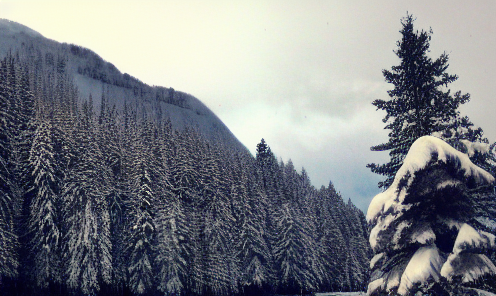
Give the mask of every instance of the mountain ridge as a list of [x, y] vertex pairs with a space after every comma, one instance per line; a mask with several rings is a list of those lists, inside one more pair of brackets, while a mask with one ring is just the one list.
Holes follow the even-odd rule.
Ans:
[[66, 70], [72, 77], [79, 90], [79, 104], [91, 96], [96, 109], [101, 105], [101, 98], [104, 92], [109, 104], [116, 106], [117, 110], [122, 112], [124, 105], [133, 106], [139, 113], [155, 120], [170, 119], [173, 128], [181, 130], [187, 127], [198, 129], [200, 133], [210, 140], [220, 140], [229, 146], [238, 150], [249, 151], [219, 118], [203, 103], [191, 94], [160, 86], [151, 86], [143, 82], [127, 73], [123, 73], [111, 63], [105, 60], [92, 50], [79, 45], [63, 43], [47, 38], [35, 30], [16, 22], [5, 19], [0, 19], [0, 58], [17, 52], [22, 58], [27, 58], [41, 55], [53, 63], [57, 60], [63, 62]]

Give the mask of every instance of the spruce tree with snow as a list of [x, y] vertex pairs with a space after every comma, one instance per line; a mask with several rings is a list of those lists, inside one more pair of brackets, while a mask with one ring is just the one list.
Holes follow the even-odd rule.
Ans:
[[122, 290], [126, 283], [126, 276], [125, 237], [127, 205], [127, 181], [125, 167], [125, 161], [126, 145], [123, 143], [128, 143], [125, 139], [126, 134], [119, 128], [119, 118], [115, 106], [110, 107], [108, 103], [108, 94], [102, 91], [101, 105], [97, 128], [98, 126], [97, 138], [103, 157], [103, 165], [108, 168], [107, 183], [109, 186], [109, 194], [108, 198], [111, 223], [112, 263], [112, 283], [116, 290]]
[[490, 229], [485, 222], [494, 219], [494, 176], [472, 163], [467, 155], [458, 151], [440, 139], [432, 136], [424, 136], [414, 142], [397, 173], [391, 186], [385, 191], [374, 197], [368, 209], [367, 218], [372, 227], [369, 240], [375, 255], [370, 263], [372, 274], [368, 289], [369, 295], [395, 294], [412, 295], [418, 292], [439, 295], [459, 295], [470, 292], [468, 285], [477, 285], [477, 281], [487, 276], [494, 278], [496, 267], [486, 255], [487, 250], [496, 248], [496, 236], [490, 233]]
[[63, 207], [64, 239], [64, 254], [66, 283], [69, 289], [85, 294], [93, 294], [99, 291], [102, 284], [110, 284], [112, 271], [112, 247], [110, 237], [110, 215], [107, 197], [109, 193], [107, 181], [109, 172], [107, 167], [103, 166], [103, 158], [99, 146], [93, 139], [95, 138], [94, 117], [91, 100], [83, 104], [80, 118], [77, 126], [75, 142], [77, 146], [75, 150], [78, 161], [64, 178], [62, 191]]
[[175, 294], [179, 295], [185, 291], [187, 287], [187, 251], [184, 244], [186, 233], [183, 232], [187, 227], [188, 222], [183, 204], [176, 194], [172, 194], [162, 197], [158, 204], [158, 209], [155, 221], [157, 232], [157, 248], [156, 265], [158, 270], [157, 277], [158, 285], [157, 289], [166, 294]]
[[163, 172], [159, 174], [158, 187], [158, 198], [156, 203], [157, 211], [154, 220], [157, 236], [157, 254], [155, 258], [155, 262], [157, 270], [157, 289], [166, 294], [174, 294], [181, 295], [187, 288], [187, 269], [188, 251], [186, 241], [189, 229], [185, 203], [175, 191], [170, 181], [171, 177], [168, 163], [172, 157], [170, 148], [173, 144], [172, 136], [172, 132], [168, 123], [160, 131], [158, 141], [159, 141], [160, 155], [156, 155], [160, 162], [158, 168]]
[[156, 210], [157, 190], [155, 184], [158, 180], [155, 162], [151, 153], [153, 144], [151, 123], [145, 120], [136, 127], [136, 134], [132, 144], [132, 165], [130, 175], [130, 184], [129, 211], [130, 219], [127, 250], [128, 258], [128, 274], [129, 286], [132, 292], [136, 294], [143, 294], [148, 293], [153, 290], [153, 282], [154, 280], [153, 269], [155, 249], [155, 241], [156, 231], [154, 222], [154, 218]]
[[266, 192], [268, 198], [271, 205], [274, 209], [280, 206], [282, 201], [283, 192], [282, 177], [282, 172], [280, 167], [275, 156], [268, 145], [266, 143], [263, 138], [257, 146], [256, 160], [259, 167], [259, 171], [261, 175], [261, 179], [263, 187]]
[[14, 123], [15, 118], [12, 113], [12, 86], [8, 82], [8, 77], [9, 73], [7, 65], [7, 59], [0, 62], [0, 251], [0, 285], [3, 277], [8, 277], [12, 278], [18, 276], [18, 269], [19, 261], [17, 249], [18, 245], [18, 237], [14, 228], [16, 212], [14, 205], [16, 201], [12, 190], [15, 182], [11, 171], [10, 160], [10, 147], [13, 136], [11, 127]]
[[316, 291], [318, 284], [314, 271], [311, 267], [312, 260], [308, 260], [314, 250], [314, 240], [301, 210], [288, 202], [284, 202], [280, 208], [276, 210], [275, 219], [276, 217], [276, 236], [274, 239], [274, 258], [276, 265], [279, 282], [280, 291], [284, 293], [295, 293], [305, 291]]
[[231, 280], [237, 278], [239, 272], [235, 253], [232, 248], [234, 219], [227, 190], [227, 175], [223, 174], [222, 167], [218, 148], [206, 144], [204, 147], [201, 160], [200, 175], [200, 184], [199, 188], [200, 196], [199, 212], [203, 218], [203, 229], [201, 229], [201, 235], [203, 238], [203, 249], [201, 253], [204, 259], [204, 270], [205, 282], [208, 288], [208, 292], [217, 295], [228, 295], [237, 290], [237, 282]]
[[286, 165], [280, 164], [284, 173], [283, 180], [285, 191], [280, 207], [274, 209], [273, 221], [274, 225], [273, 250], [280, 290], [282, 293], [308, 292], [317, 290], [320, 284], [319, 278], [321, 278], [322, 272], [322, 266], [320, 260], [314, 256], [317, 249], [315, 234], [315, 226], [309, 216], [307, 205], [304, 203], [308, 196], [298, 196], [298, 183], [300, 178], [291, 161]]
[[55, 283], [61, 283], [61, 264], [60, 251], [62, 236], [59, 221], [60, 210], [59, 207], [58, 188], [59, 180], [55, 173], [55, 167], [56, 163], [54, 157], [51, 132], [52, 128], [49, 120], [40, 119], [38, 125], [33, 142], [29, 159], [30, 167], [30, 175], [34, 178], [30, 190], [33, 196], [30, 205], [28, 231], [32, 233], [30, 245], [31, 245], [30, 255], [34, 264], [33, 275], [36, 283], [38, 287], [46, 288], [50, 282]]
[[364, 215], [349, 199], [347, 205], [348, 214], [346, 218], [349, 224], [350, 230], [350, 237], [348, 241], [349, 257], [349, 270], [351, 282], [351, 291], [362, 291], [366, 288], [366, 284], [369, 278], [368, 269], [369, 261], [371, 257], [371, 250], [367, 241], [368, 232], [366, 225], [366, 220]]
[[[433, 61], [428, 55], [432, 31], [423, 31], [419, 32], [414, 30], [414, 18], [411, 14], [402, 19], [401, 40], [397, 42], [398, 48], [395, 53], [401, 60], [400, 65], [392, 67], [391, 71], [383, 70], [385, 81], [394, 85], [394, 89], [387, 92], [391, 99], [386, 101], [381, 99], [375, 100], [372, 104], [379, 109], [388, 112], [382, 121], [386, 124], [385, 129], [392, 130], [389, 134], [389, 142], [371, 147], [371, 151], [389, 151], [390, 159], [388, 163], [379, 165], [374, 163], [367, 165], [373, 172], [385, 176], [385, 180], [379, 183], [379, 187], [386, 189], [392, 184], [395, 175], [401, 166], [409, 148], [415, 140], [422, 136], [440, 133], [455, 127], [468, 129], [473, 125], [467, 120], [462, 121], [457, 107], [469, 101], [471, 95], [467, 94], [462, 95], [460, 91], [453, 94], [446, 89], [449, 84], [457, 80], [458, 75], [451, 75], [446, 72], [449, 56], [445, 53]], [[460, 129], [463, 133], [462, 137], [468, 131]]]
[[318, 246], [316, 252], [323, 262], [325, 272], [325, 276], [322, 282], [322, 289], [325, 291], [342, 291], [344, 263], [346, 260], [346, 247], [344, 238], [335, 220], [337, 218], [335, 214], [336, 208], [333, 198], [336, 193], [332, 189], [332, 185], [328, 188], [323, 186], [314, 196], [314, 209], [316, 233], [316, 239]]
[[232, 192], [233, 198], [239, 199], [240, 209], [237, 221], [239, 224], [239, 230], [236, 249], [239, 257], [241, 274], [240, 282], [242, 291], [257, 291], [261, 290], [268, 284], [274, 281], [274, 264], [272, 254], [269, 248], [266, 226], [268, 212], [267, 208], [268, 202], [260, 181], [256, 179], [257, 175], [247, 173], [252, 170], [256, 170], [257, 166], [253, 160], [249, 159], [243, 166], [240, 162], [240, 167], [236, 170], [238, 175], [234, 177], [238, 182]]

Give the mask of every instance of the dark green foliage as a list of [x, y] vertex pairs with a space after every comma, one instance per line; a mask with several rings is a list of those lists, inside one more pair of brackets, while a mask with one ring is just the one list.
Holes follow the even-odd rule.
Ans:
[[453, 96], [447, 86], [458, 79], [458, 75], [451, 75], [447, 73], [449, 55], [444, 53], [434, 61], [428, 55], [432, 31], [414, 31], [414, 19], [411, 14], [402, 20], [402, 39], [397, 42], [398, 48], [395, 53], [401, 60], [400, 65], [394, 66], [390, 70], [383, 70], [383, 74], [387, 83], [392, 83], [395, 88], [387, 92], [391, 100], [376, 99], [372, 104], [387, 113], [383, 120], [386, 124], [385, 129], [392, 130], [389, 134], [389, 142], [371, 147], [371, 151], [389, 151], [390, 161], [381, 165], [372, 163], [367, 165], [373, 172], [385, 176], [385, 180], [379, 183], [380, 188], [387, 189], [392, 183], [394, 177], [413, 142], [420, 137], [437, 133], [445, 138], [454, 136], [458, 139], [478, 140], [482, 141], [482, 130], [471, 130], [473, 124], [466, 118], [461, 118], [458, 109], [460, 105], [469, 101], [470, 95], [456, 92]]

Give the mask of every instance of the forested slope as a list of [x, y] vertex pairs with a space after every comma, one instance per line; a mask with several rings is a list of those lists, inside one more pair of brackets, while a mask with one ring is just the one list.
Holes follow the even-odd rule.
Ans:
[[[276, 293], [294, 293], [330, 290], [364, 290], [368, 280], [368, 265], [370, 254], [365, 217], [351, 202], [345, 203], [332, 185], [315, 190], [304, 170], [299, 174], [291, 162], [279, 162], [264, 140], [258, 145], [256, 158], [218, 133], [208, 133], [193, 124], [178, 127], [168, 115], [145, 112], [147, 101], [124, 101], [118, 108], [106, 88], [97, 95], [83, 96], [66, 55], [43, 53], [34, 47], [29, 50], [12, 51], [0, 64], [0, 294], [11, 295], [54, 294], [149, 295], [171, 293], [186, 295], [219, 295]], [[188, 109], [169, 103], [164, 103], [182, 109]]]
[[215, 114], [198, 99], [187, 93], [159, 86], [149, 86], [136, 78], [126, 73], [122, 73], [112, 64], [104, 60], [96, 53], [86, 48], [72, 44], [60, 43], [46, 38], [37, 32], [20, 24], [0, 18], [0, 58], [4, 57], [10, 53], [18, 55], [23, 59], [28, 59], [33, 63], [39, 64], [42, 59], [48, 65], [54, 66], [58, 65], [63, 67], [67, 73], [73, 80], [78, 89], [78, 101], [80, 105], [92, 95], [95, 108], [100, 108], [100, 100], [104, 91], [110, 105], [115, 105], [118, 112], [122, 113], [125, 104], [133, 106], [139, 114], [145, 113], [150, 120], [170, 119], [172, 126], [176, 129], [183, 129], [187, 127], [197, 128], [201, 134], [210, 140], [218, 138], [228, 145], [243, 150], [247, 150]]

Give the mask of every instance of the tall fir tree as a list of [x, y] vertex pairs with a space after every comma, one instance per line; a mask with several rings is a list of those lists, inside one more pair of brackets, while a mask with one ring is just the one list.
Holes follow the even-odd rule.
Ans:
[[15, 197], [13, 193], [13, 189], [15, 181], [13, 178], [12, 168], [9, 164], [10, 162], [11, 150], [10, 148], [13, 136], [11, 128], [14, 124], [15, 117], [12, 113], [12, 86], [9, 82], [9, 78], [8, 59], [3, 59], [0, 63], [0, 251], [0, 280], [5, 277], [15, 278], [18, 273], [19, 258], [18, 257], [18, 237], [14, 228], [16, 212], [15, 206]]
[[64, 249], [66, 282], [69, 289], [85, 294], [92, 294], [98, 292], [103, 284], [110, 284], [112, 271], [112, 246], [110, 238], [110, 217], [108, 201], [109, 190], [107, 185], [109, 170], [104, 164], [102, 153], [98, 145], [94, 140], [96, 135], [92, 100], [83, 103], [82, 110], [75, 136], [77, 163], [65, 176], [62, 192], [63, 200], [63, 216], [65, 232]]
[[52, 132], [52, 128], [49, 120], [40, 119], [38, 125], [33, 142], [29, 159], [30, 167], [30, 175], [34, 178], [30, 190], [33, 196], [30, 206], [29, 217], [29, 229], [31, 241], [31, 257], [34, 265], [34, 269], [32, 274], [37, 285], [42, 288], [46, 288], [51, 283], [60, 283], [62, 278], [61, 275], [61, 267], [60, 248], [62, 240], [62, 235], [59, 223], [59, 219], [60, 211], [59, 207], [58, 188], [59, 181], [54, 168], [56, 164], [54, 160], [51, 130]]
[[150, 123], [145, 119], [141, 122], [137, 123], [136, 132], [131, 153], [132, 165], [130, 174], [129, 191], [130, 196], [129, 201], [129, 213], [131, 218], [128, 237], [127, 253], [129, 257], [128, 264], [129, 287], [134, 294], [142, 294], [149, 293], [153, 288], [152, 284], [154, 280], [153, 271], [155, 248], [154, 242], [156, 233], [154, 218], [156, 210], [155, 206], [157, 198], [157, 191], [154, 185], [156, 181], [157, 183], [155, 162], [151, 152], [152, 148], [151, 127]]
[[237, 237], [237, 250], [239, 258], [241, 274], [240, 283], [243, 290], [250, 291], [258, 291], [262, 289], [275, 278], [273, 257], [270, 251], [266, 227], [268, 201], [262, 187], [260, 180], [257, 180], [257, 174], [249, 174], [249, 171], [255, 171], [257, 168], [255, 161], [248, 159], [246, 164], [241, 164], [241, 158], [239, 161], [236, 179], [238, 182], [233, 189], [233, 198], [239, 198], [240, 207], [237, 219], [239, 227], [239, 233]]
[[207, 144], [204, 147], [201, 159], [200, 178], [200, 212], [203, 217], [203, 228], [201, 232], [205, 267], [204, 274], [206, 283], [209, 288], [210, 292], [216, 295], [227, 295], [237, 287], [232, 287], [230, 279], [237, 276], [235, 270], [231, 270], [232, 261], [234, 252], [231, 251], [232, 231], [231, 226], [234, 222], [229, 200], [226, 191], [226, 175], [222, 173], [219, 155], [217, 149]]
[[389, 134], [389, 142], [371, 147], [371, 151], [389, 151], [390, 161], [381, 165], [373, 163], [367, 165], [373, 172], [385, 176], [385, 180], [379, 183], [379, 187], [385, 189], [390, 186], [410, 147], [415, 140], [422, 136], [441, 132], [458, 127], [470, 128], [473, 124], [467, 120], [460, 120], [458, 108], [461, 104], [468, 102], [470, 98], [469, 94], [462, 95], [460, 91], [452, 95], [450, 90], [446, 90], [449, 84], [457, 80], [459, 76], [447, 74], [449, 55], [444, 53], [434, 61], [428, 55], [432, 32], [423, 30], [419, 32], [414, 30], [414, 19], [413, 15], [407, 15], [401, 22], [402, 26], [401, 33], [403, 38], [397, 42], [398, 49], [394, 51], [401, 61], [400, 65], [392, 67], [391, 71], [383, 70], [385, 81], [394, 85], [394, 89], [387, 92], [391, 99], [386, 101], [381, 99], [375, 100], [372, 104], [379, 109], [388, 112], [382, 121], [386, 124], [385, 129], [392, 130]]
[[157, 254], [155, 259], [157, 271], [157, 289], [166, 294], [180, 294], [187, 290], [187, 275], [188, 245], [186, 242], [189, 236], [189, 225], [190, 221], [188, 221], [185, 201], [181, 199], [180, 195], [173, 187], [170, 166], [172, 165], [174, 141], [172, 128], [169, 121], [161, 126], [159, 140], [161, 167], [163, 172], [159, 181], [160, 187], [160, 197], [157, 201], [157, 211], [154, 222], [155, 221], [157, 236]]

